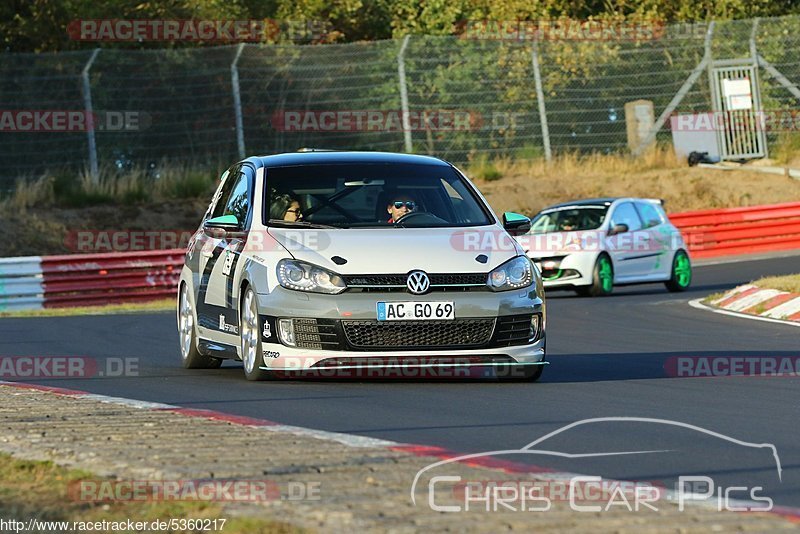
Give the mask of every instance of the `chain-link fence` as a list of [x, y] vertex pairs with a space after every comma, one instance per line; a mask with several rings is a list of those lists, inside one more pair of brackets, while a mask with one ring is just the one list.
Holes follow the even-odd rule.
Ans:
[[[619, 151], [627, 149], [624, 104], [636, 99], [652, 100], [657, 118], [662, 112], [709, 111], [712, 104], [707, 69], [697, 68], [708, 53], [715, 59], [751, 58], [754, 51], [772, 66], [761, 70], [761, 93], [764, 109], [797, 108], [798, 98], [790, 88], [800, 86], [800, 17], [716, 22], [709, 42], [707, 24], [670, 25], [653, 38], [636, 40], [543, 40], [413, 36], [399, 40], [337, 45], [297, 46], [253, 45], [155, 50], [108, 49], [52, 54], [0, 54], [0, 61], [0, 185], [6, 186], [18, 177], [35, 176], [47, 169], [91, 170], [176, 162], [200, 166], [227, 164], [243, 155], [276, 153], [304, 147], [406, 151], [433, 154], [461, 164], [478, 155], [535, 158], [565, 151]], [[91, 111], [93, 125], [56, 128], [40, 115], [49, 111]], [[20, 111], [38, 112], [33, 125], [20, 119]], [[669, 139], [668, 121], [659, 130], [657, 139]]]

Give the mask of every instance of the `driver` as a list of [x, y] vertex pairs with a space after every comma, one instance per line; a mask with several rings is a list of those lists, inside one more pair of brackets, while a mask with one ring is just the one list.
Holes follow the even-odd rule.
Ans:
[[561, 231], [574, 231], [576, 228], [576, 222], [575, 218], [571, 216], [566, 216], [561, 222]]
[[390, 216], [388, 223], [392, 224], [404, 216], [416, 209], [416, 203], [413, 198], [404, 194], [393, 196], [387, 206], [387, 211]]

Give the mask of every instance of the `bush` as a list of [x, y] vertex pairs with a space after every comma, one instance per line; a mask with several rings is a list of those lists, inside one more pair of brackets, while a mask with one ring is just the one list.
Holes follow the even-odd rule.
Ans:
[[20, 179], [13, 190], [0, 206], [17, 211], [23, 211], [27, 208], [40, 206], [85, 207], [106, 204], [135, 205], [153, 201], [207, 198], [213, 193], [219, 176], [219, 172], [180, 166], [161, 165], [158, 170], [134, 168], [122, 171], [112, 166], [101, 168], [96, 181], [87, 170], [77, 175], [73, 172], [59, 171], [46, 173], [37, 178], [28, 177]]
[[469, 175], [473, 178], [486, 181], [495, 181], [502, 178], [503, 174], [494, 163], [490, 161], [486, 155], [481, 154], [474, 157], [469, 165]]

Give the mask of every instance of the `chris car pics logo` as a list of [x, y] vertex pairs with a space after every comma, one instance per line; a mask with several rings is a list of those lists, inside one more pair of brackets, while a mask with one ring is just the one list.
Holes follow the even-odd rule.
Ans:
[[[568, 503], [570, 509], [577, 512], [600, 513], [615, 511], [654, 513], [677, 503], [679, 512], [698, 504], [721, 511], [766, 512], [772, 510], [774, 503], [765, 487], [782, 484], [782, 470], [780, 458], [774, 444], [748, 442], [691, 424], [663, 419], [635, 417], [605, 417], [581, 420], [564, 426], [518, 449], [498, 450], [461, 455], [436, 462], [420, 469], [412, 481], [410, 496], [413, 506], [427, 506], [434, 511], [449, 513], [477, 511], [488, 512], [548, 512], [559, 500]], [[615, 457], [626, 457], [626, 464], [643, 457], [652, 470], [652, 456], [677, 452], [669, 448], [637, 449], [608, 451], [602, 450], [574, 453], [550, 449], [545, 443], [568, 431], [584, 427], [618, 423], [658, 424], [667, 431], [688, 432], [690, 436], [698, 434], [723, 446], [745, 453], [763, 454], [774, 467], [765, 483], [759, 479], [731, 483], [729, 479], [715, 478], [719, 472], [710, 469], [710, 474], [698, 474], [694, 468], [670, 475], [670, 485], [660, 481], [628, 481], [567, 472], [552, 473], [533, 471], [537, 474], [531, 478], [524, 461], [534, 456], [537, 462], [546, 462], [550, 458], [588, 462], [587, 469], [595, 469], [596, 462]], [[524, 462], [510, 464], [489, 479], [472, 479], [463, 473], [468, 466], [485, 465], [490, 468], [497, 464], [496, 457], [515, 458]], [[693, 443], [697, 438], [683, 436]]]

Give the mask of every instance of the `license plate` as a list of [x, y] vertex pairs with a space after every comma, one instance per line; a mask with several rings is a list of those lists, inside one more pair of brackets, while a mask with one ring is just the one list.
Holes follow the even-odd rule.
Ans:
[[377, 317], [379, 321], [422, 320], [451, 320], [455, 319], [455, 307], [453, 302], [410, 302], [377, 302]]

